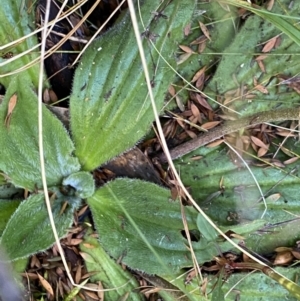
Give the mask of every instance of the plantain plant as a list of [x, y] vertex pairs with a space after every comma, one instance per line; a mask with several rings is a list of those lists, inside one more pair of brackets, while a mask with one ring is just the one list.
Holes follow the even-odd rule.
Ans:
[[[87, 254], [86, 265], [90, 271], [96, 268], [99, 272], [92, 280], [101, 280], [106, 288], [119, 287], [128, 282], [126, 287], [108, 293], [109, 300], [116, 300], [129, 293], [131, 300], [142, 300], [141, 296], [132, 291], [138, 285], [130, 275], [124, 272], [112, 259], [122, 258], [122, 262], [131, 268], [151, 275], [155, 274], [174, 284], [172, 288], [179, 289], [187, 295], [186, 300], [199, 300], [199, 294], [194, 292], [194, 286], [185, 286], [182, 279], [173, 279], [182, 273], [183, 269], [193, 266], [193, 259], [183, 234], [182, 209], [189, 229], [197, 239], [192, 244], [197, 262], [203, 263], [233, 248], [230, 244], [222, 240], [201, 215], [192, 207], [186, 206], [183, 210], [178, 201], [172, 201], [170, 190], [154, 184], [136, 179], [119, 178], [96, 190], [91, 171], [136, 145], [147, 133], [154, 118], [129, 15], [125, 14], [115, 26], [93, 42], [84, 54], [76, 70], [70, 101], [70, 131], [44, 106], [42, 111], [43, 123], [44, 154], [48, 189], [52, 196], [52, 210], [59, 237], [64, 237], [73, 220], [73, 213], [84, 201], [89, 205], [99, 237], [98, 241], [86, 235], [85, 242], [95, 247], [90, 249], [83, 243], [80, 248]], [[6, 90], [0, 109], [0, 169], [3, 175], [0, 193], [0, 244], [13, 262], [47, 249], [55, 243], [47, 214], [41, 180], [38, 143], [38, 100], [36, 92], [39, 56], [37, 38], [32, 35], [25, 39], [17, 40], [32, 33], [33, 11], [26, 1], [19, 4], [14, 1], [3, 0], [0, 9], [0, 25], [1, 55], [0, 64], [1, 68], [0, 81]], [[263, 210], [261, 202], [252, 203], [259, 198], [251, 179], [245, 170], [240, 170], [230, 161], [218, 161], [221, 155], [226, 159], [226, 148], [220, 147], [216, 149], [203, 148], [192, 153], [208, 159], [192, 165], [191, 154], [178, 161], [176, 166], [181, 169], [185, 184], [191, 187], [193, 195], [225, 232], [229, 230], [244, 236], [248, 247], [259, 253], [271, 252], [280, 238], [284, 245], [292, 245], [298, 236], [295, 230], [292, 235], [287, 235], [288, 227], [276, 227], [277, 235], [266, 237], [256, 233], [272, 219], [279, 221], [287, 218], [287, 213], [274, 214], [283, 208], [283, 204], [271, 204], [273, 211], [269, 211], [269, 219], [260, 220], [260, 214]], [[144, 1], [140, 7], [140, 28], [148, 66], [153, 83], [153, 91], [157, 107], [160, 111], [164, 105], [166, 92], [176, 76], [171, 68], [176, 68], [176, 52], [183, 37], [183, 30], [191, 21], [194, 12], [198, 13], [200, 4], [210, 9], [207, 13], [210, 19], [219, 18], [223, 7], [216, 3], [203, 3], [190, 0], [179, 0], [167, 1]], [[240, 70], [237, 65], [248, 60], [247, 56], [238, 59], [224, 55], [213, 78], [206, 88], [206, 93], [214, 97], [234, 88], [233, 82], [221, 81], [224, 73], [228, 79], [235, 72], [239, 81], [245, 82], [260, 70], [251, 67]], [[235, 28], [224, 9], [222, 18], [227, 21], [216, 24], [211, 33], [212, 39], [217, 35], [216, 44], [210, 44], [201, 58], [203, 64], [212, 61], [212, 52], [224, 49], [231, 53], [238, 48], [245, 35], [241, 30], [233, 42], [220, 34], [220, 29], [225, 23], [229, 33], [234, 32]], [[257, 168], [256, 174], [267, 192], [277, 180], [289, 188], [279, 192], [293, 202], [292, 194], [298, 182], [298, 177], [288, 177], [281, 180], [280, 171], [273, 169], [269, 170], [272, 181], [266, 180], [264, 173]], [[252, 15], [243, 27], [246, 33], [255, 24], [263, 28], [259, 37], [254, 33], [248, 39], [257, 43], [278, 33], [276, 27]], [[276, 104], [273, 90], [268, 97], [267, 103], [261, 99], [247, 106], [239, 101], [234, 108], [246, 112]], [[201, 60], [193, 54], [182, 66], [182, 74], [188, 74]], [[238, 209], [244, 222], [241, 226], [228, 221], [227, 215], [233, 208]], [[241, 194], [237, 195], [234, 191], [236, 178], [243, 179], [243, 197], [249, 197], [243, 206], [240, 202]], [[222, 194], [218, 194], [219, 180], [225, 175], [228, 189]], [[175, 300], [179, 295], [162, 291], [165, 300]], [[287, 38], [281, 47], [295, 47], [294, 41]], [[30, 192], [30, 197], [22, 201], [21, 188]], [[218, 300], [224, 299], [219, 282], [215, 291], [221, 294]], [[222, 206], [212, 201], [215, 197], [222, 201]], [[61, 213], [61, 208], [66, 201], [69, 206]], [[247, 298], [253, 297], [245, 288]], [[280, 297], [287, 296], [284, 289]], [[291, 100], [297, 102], [294, 93]], [[153, 283], [159, 285], [157, 278]], [[289, 69], [294, 72], [292, 64]], [[295, 214], [298, 209], [293, 207]]]

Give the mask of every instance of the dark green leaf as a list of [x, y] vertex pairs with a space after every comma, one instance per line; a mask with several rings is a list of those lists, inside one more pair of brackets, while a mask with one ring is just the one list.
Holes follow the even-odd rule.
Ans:
[[[70, 101], [71, 126], [73, 138], [76, 146], [76, 154], [85, 170], [91, 170], [131, 147], [139, 141], [147, 132], [154, 117], [146, 85], [136, 42], [129, 15], [122, 20], [115, 27], [93, 43], [85, 53], [75, 75], [73, 90]], [[154, 0], [156, 1], [145, 1], [141, 8], [142, 19], [139, 23], [140, 29], [143, 33], [143, 42], [151, 78], [153, 78], [153, 91], [157, 107], [161, 110], [167, 90], [174, 77], [174, 73], [160, 57], [151, 44], [149, 39], [153, 40], [156, 48], [171, 66], [175, 67], [175, 53], [178, 43], [183, 38], [183, 28], [190, 20], [194, 7], [195, 1], [191, 0], [169, 1]], [[154, 16], [153, 12], [164, 7], [163, 13], [167, 18]], [[143, 21], [145, 28], [141, 25]]]

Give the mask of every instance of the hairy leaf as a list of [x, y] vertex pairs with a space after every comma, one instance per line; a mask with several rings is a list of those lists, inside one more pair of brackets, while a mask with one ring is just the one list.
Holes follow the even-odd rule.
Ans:
[[[169, 275], [185, 267], [193, 266], [183, 225], [180, 204], [171, 199], [170, 191], [166, 189], [151, 183], [123, 178], [111, 182], [98, 190], [87, 201], [90, 206], [95, 224], [100, 236], [100, 242], [106, 251], [115, 258], [119, 258], [129, 267], [143, 271], [150, 274]], [[218, 244], [214, 241], [208, 241], [196, 227], [197, 213], [193, 208], [184, 206], [184, 211], [191, 234], [196, 238], [192, 243], [198, 262], [207, 261], [216, 256], [221, 249], [228, 250], [231, 246], [226, 242]]]
[[8, 200], [15, 199], [22, 199], [24, 195], [24, 190], [19, 188], [17, 188], [11, 184], [8, 183], [0, 185], [0, 199], [10, 199]]
[[19, 200], [10, 200], [0, 199], [0, 235], [1, 235], [7, 224], [11, 216], [15, 211], [18, 207], [21, 201]]
[[138, 301], [139, 300], [143, 300], [141, 296], [133, 290], [139, 286], [135, 278], [127, 271], [123, 270], [121, 266], [114, 261], [103, 249], [99, 244], [97, 240], [88, 234], [86, 234], [84, 239], [79, 248], [84, 252], [83, 258], [87, 258], [87, 254], [89, 258], [85, 260], [85, 264], [88, 272], [93, 273], [91, 279], [94, 283], [100, 281], [105, 289], [110, 289], [117, 288], [114, 290], [112, 290], [105, 293], [105, 297], [109, 300], [120, 300], [122, 297], [127, 296], [128, 300]]
[[76, 191], [79, 197], [84, 198], [90, 197], [94, 193], [95, 187], [94, 181], [93, 178], [91, 174], [87, 172], [78, 172], [72, 174], [63, 180], [63, 185], [68, 185], [76, 189]]
[[[85, 53], [75, 75], [73, 90], [70, 101], [71, 127], [76, 149], [76, 154], [85, 170], [91, 170], [131, 147], [146, 134], [154, 117], [146, 85], [136, 42], [129, 15], [126, 15], [115, 27], [93, 43]], [[162, 108], [166, 92], [175, 74], [159, 56], [158, 51], [171, 66], [175, 66], [175, 53], [178, 42], [183, 38], [183, 28], [190, 20], [195, 4], [195, 0], [165, 1], [156, 0], [154, 1], [145, 1], [141, 8], [141, 19], [139, 24], [148, 66], [153, 83], [153, 91], [158, 111]], [[155, 15], [156, 10], [163, 15]], [[157, 49], [154, 49], [153, 43]]]
[[[0, 83], [7, 87], [12, 79], [16, 76], [14, 73], [19, 69], [23, 70], [16, 72], [21, 73], [23, 77], [30, 78], [33, 83], [34, 87], [38, 87], [38, 82], [39, 66], [36, 64], [30, 67], [25, 66], [32, 64], [33, 61], [38, 58], [38, 44], [36, 35], [32, 35], [20, 41], [17, 40], [33, 32], [33, 28], [35, 20], [35, 10], [31, 1], [19, 1], [1, 0], [0, 13], [0, 73]], [[14, 40], [16, 42], [9, 46], [5, 47], [6, 44], [13, 42]], [[29, 53], [24, 52], [30, 49], [34, 50]]]
[[[294, 79], [294, 86], [296, 86], [299, 69], [298, 59], [299, 39], [299, 30], [296, 25], [291, 24], [296, 20], [288, 19], [292, 17], [298, 18], [298, 12], [300, 8], [300, 3], [296, 2], [289, 8], [291, 1], [285, 0], [280, 2], [276, 1], [270, 13], [264, 10], [256, 10], [257, 15], [253, 15], [249, 16], [243, 25], [239, 28], [230, 45], [222, 50], [222, 55], [216, 71], [204, 91], [215, 99], [217, 95], [222, 95], [227, 107], [239, 112], [242, 115], [247, 115], [272, 108], [285, 107], [292, 107], [299, 103], [299, 95], [296, 89], [291, 89], [293, 82], [285, 81], [284, 79]], [[264, 53], [264, 46], [273, 38], [277, 40], [273, 47]], [[225, 0], [225, 2], [238, 4], [238, 1]], [[281, 23], [282, 26], [277, 26]]]
[[[0, 241], [0, 246], [5, 249], [7, 256], [12, 260], [26, 257], [49, 248], [55, 241], [45, 204], [44, 196], [41, 193], [30, 197], [22, 202], [10, 219], [4, 231]], [[80, 198], [61, 196], [54, 200], [52, 207], [52, 210], [56, 227], [59, 237], [62, 237], [67, 234], [67, 229], [71, 224], [73, 220], [73, 211], [80, 203]], [[65, 201], [68, 201], [69, 206], [62, 212], [60, 212], [62, 206]]]
[[[0, 143], [1, 147], [0, 152], [0, 169], [9, 176], [14, 185], [32, 190], [42, 187], [41, 180], [38, 142], [37, 97], [33, 90], [31, 83], [18, 76], [11, 83], [8, 88], [3, 102], [0, 106]], [[58, 119], [43, 106], [43, 121], [44, 155], [46, 167], [47, 186], [54, 186], [60, 184], [63, 178], [81, 169], [77, 159], [72, 155], [74, 148], [73, 144], [66, 130]], [[9, 124], [4, 123], [7, 115], [9, 103], [11, 96], [17, 94], [17, 102], [15, 107], [11, 114]]]
[[[219, 147], [215, 148], [202, 148], [197, 150], [177, 161], [176, 163], [181, 172], [182, 179], [185, 185], [191, 188], [192, 195], [207, 213], [220, 225], [234, 225], [259, 219], [262, 215], [265, 208], [264, 202], [251, 174], [241, 163], [240, 167], [232, 161], [226, 147]], [[291, 219], [291, 211], [295, 217], [300, 213], [298, 202], [299, 170], [297, 162], [284, 168], [272, 167], [270, 166], [265, 169], [261, 167], [251, 166], [252, 171], [261, 188], [267, 203], [268, 210], [264, 218], [266, 222], [275, 223]], [[286, 145], [291, 146], [291, 150], [295, 153], [299, 153], [299, 146], [292, 141], [286, 141]], [[275, 193], [280, 197], [274, 200], [267, 198]], [[193, 156], [202, 156], [202, 160], [193, 161]], [[285, 156], [281, 155], [276, 158], [284, 160]], [[220, 186], [221, 179], [224, 191]]]

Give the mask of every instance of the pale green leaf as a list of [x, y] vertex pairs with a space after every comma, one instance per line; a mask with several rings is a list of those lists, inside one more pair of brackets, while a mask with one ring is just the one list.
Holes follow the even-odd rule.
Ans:
[[9, 183], [5, 183], [5, 184], [0, 185], [0, 199], [10, 199], [8, 200], [15, 199], [22, 199], [24, 195], [24, 190], [16, 187], [13, 185]]
[[95, 186], [93, 177], [90, 173], [86, 172], [78, 172], [72, 174], [63, 180], [63, 185], [68, 185], [72, 187], [76, 190], [78, 196], [82, 198], [86, 198], [92, 196], [93, 192], [94, 194]]
[[[254, 9], [252, 10], [259, 15], [250, 15], [242, 26], [237, 27], [235, 35], [230, 38], [231, 44], [222, 50], [222, 56], [218, 57], [220, 61], [212, 78], [203, 91], [215, 99], [217, 95], [222, 95], [226, 101], [229, 108], [239, 112], [242, 115], [248, 115], [258, 112], [280, 107], [293, 107], [299, 103], [299, 94], [288, 86], [288, 82], [284, 84], [283, 78], [292, 78], [297, 77], [299, 73], [298, 54], [300, 38], [300, 32], [296, 24], [290, 23], [297, 20], [286, 19], [290, 17], [298, 18], [298, 12], [300, 8], [300, 2], [295, 2], [291, 9], [287, 9], [291, 1], [285, 0], [280, 2], [276, 1], [275, 2], [271, 12]], [[262, 52], [264, 46], [270, 39], [278, 37], [277, 45], [267, 53]], [[294, 31], [292, 38], [283, 28], [279, 27], [278, 23], [284, 24]], [[266, 57], [261, 61], [266, 71], [262, 70], [256, 59], [262, 55]], [[250, 5], [245, 1], [225, 1], [237, 5], [244, 3], [251, 10]], [[267, 93], [262, 93], [256, 88], [258, 84], [265, 88]], [[210, 49], [215, 49], [213, 42], [208, 51], [208, 58], [212, 58]], [[222, 28], [218, 28], [221, 33], [222, 35]], [[245, 98], [251, 95], [250, 99]], [[202, 56], [207, 56], [204, 52]], [[253, 80], [256, 79], [257, 85]]]
[[[9, 73], [13, 73], [18, 69], [22, 68], [21, 75], [30, 79], [36, 88], [38, 84], [39, 65], [37, 64], [29, 68], [25, 68], [25, 66], [31, 64], [36, 58], [37, 60], [39, 54], [38, 49], [37, 36], [33, 35], [15, 43], [7, 47], [3, 46], [17, 40], [22, 37], [31, 33], [34, 31], [35, 17], [35, 8], [31, 1], [21, 1], [1, 0], [0, 13], [0, 61], [0, 83], [4, 85], [7, 88], [11, 80], [15, 78], [16, 74], [8, 76]], [[22, 54], [29, 49], [34, 50], [27, 54]], [[15, 59], [17, 55], [22, 55], [19, 59]]]
[[[127, 15], [117, 25], [93, 43], [84, 54], [83, 58], [76, 71], [72, 94], [70, 100], [71, 127], [76, 149], [76, 154], [85, 170], [91, 170], [133, 146], [146, 134], [154, 117], [146, 85], [136, 42], [129, 15]], [[141, 8], [141, 19], [139, 23], [140, 30], [144, 33], [142, 38], [150, 75], [153, 80], [153, 91], [158, 111], [162, 108], [167, 90], [174, 77], [174, 73], [160, 57], [149, 41], [152, 40], [155, 46], [167, 62], [174, 67], [176, 62], [176, 49], [179, 42], [183, 37], [183, 29], [191, 18], [195, 3], [193, 0], [167, 1], [157, 0], [153, 1], [145, 1]], [[152, 13], [160, 10], [164, 7], [162, 14], [168, 18], [157, 17]]]
[[[42, 187], [41, 179], [38, 143], [38, 126], [37, 97], [30, 82], [20, 77], [16, 77], [11, 83], [8, 88], [2, 104], [0, 106], [0, 143], [1, 147], [0, 152], [0, 168], [4, 173], [8, 175], [14, 185], [32, 190]], [[60, 184], [63, 178], [81, 169], [77, 159], [73, 156], [74, 146], [66, 130], [58, 119], [45, 107], [43, 107], [43, 123], [44, 155], [46, 167], [46, 176], [48, 186], [54, 186]], [[8, 111], [8, 104], [11, 98], [15, 93], [17, 96], [17, 102], [15, 107], [10, 116], [10, 121], [5, 122]]]
[[[46, 207], [44, 197], [41, 193], [30, 197], [22, 202], [10, 219], [3, 233], [0, 241], [0, 245], [5, 251], [10, 260], [14, 260], [26, 257], [49, 248], [55, 242]], [[66, 235], [68, 227], [72, 224], [73, 218], [73, 211], [80, 203], [80, 199], [73, 197], [61, 196], [53, 201], [52, 210], [57, 231], [60, 238]], [[67, 209], [60, 213], [62, 205], [66, 201], [68, 201], [68, 205]]]
[[134, 289], [138, 288], [139, 285], [134, 277], [127, 271], [123, 270], [123, 268], [112, 259], [103, 249], [97, 240], [91, 236], [89, 231], [85, 236], [83, 241], [80, 245], [80, 249], [85, 253], [89, 255], [91, 260], [85, 262], [87, 270], [93, 274], [91, 278], [91, 282], [96, 282], [100, 281], [104, 288], [105, 289], [111, 289], [115, 288], [117, 289], [105, 292], [105, 297], [108, 300], [117, 300], [128, 293], [128, 300], [136, 301], [143, 300], [141, 296], [136, 292], [134, 292]]
[[[281, 31], [292, 39], [296, 44], [300, 45], [300, 32], [296, 24], [297, 20], [300, 18], [297, 16], [292, 17], [291, 11], [297, 11], [299, 3], [294, 3], [293, 2], [291, 6], [291, 1], [283, 1], [278, 5], [282, 8], [284, 8], [284, 5], [288, 5], [289, 10], [286, 16], [278, 13], [275, 8], [275, 13], [273, 7], [271, 12], [261, 7], [256, 6], [252, 6], [249, 2], [238, 0], [222, 0], [219, 2], [224, 2], [228, 4], [244, 8], [250, 11], [259, 16], [264, 20], [268, 21], [275, 26]], [[275, 7], [276, 7], [277, 3], [275, 1]]]
[[[262, 273], [253, 273], [250, 275], [246, 273], [235, 273], [228, 278], [224, 283], [222, 287], [223, 292], [226, 294], [231, 290], [234, 285], [236, 285], [232, 291], [226, 296], [225, 301], [234, 300], [234, 298], [240, 298], [240, 300], [251, 301], [267, 300], [268, 301], [280, 301], [285, 300], [294, 301], [299, 300], [292, 296], [292, 294], [273, 280]], [[286, 275], [287, 278], [292, 279], [296, 279], [298, 273], [296, 268], [277, 268], [276, 270], [280, 273]]]

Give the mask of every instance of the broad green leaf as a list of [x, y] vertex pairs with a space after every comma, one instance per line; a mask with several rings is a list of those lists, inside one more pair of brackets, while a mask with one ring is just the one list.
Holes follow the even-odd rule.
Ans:
[[19, 200], [12, 200], [0, 199], [0, 235], [1, 235], [5, 228], [7, 223], [12, 215], [18, 207], [21, 201]]
[[[193, 292], [196, 297], [198, 295], [199, 300], [213, 300], [213, 296], [218, 288], [215, 287], [218, 283], [222, 281], [222, 286], [221, 288], [222, 292], [217, 292], [225, 295], [225, 301], [241, 300], [246, 301], [258, 301], [262, 300], [271, 301], [280, 301], [284, 300], [295, 301], [300, 299], [295, 298], [291, 293], [265, 274], [261, 272], [253, 272], [250, 271], [244, 272], [233, 273], [227, 277], [222, 279], [221, 275], [214, 275], [203, 272], [202, 276], [204, 278], [208, 277], [208, 284], [206, 288], [207, 296], [199, 297], [199, 282], [195, 279], [185, 286], [187, 289]], [[288, 279], [297, 280], [298, 268], [285, 268], [279, 267], [274, 269], [279, 273], [284, 274]], [[218, 301], [223, 299], [214, 299]]]
[[[282, 15], [274, 12], [273, 7], [271, 12], [263, 8], [252, 6], [251, 3], [239, 0], [223, 0], [219, 1], [222, 2], [239, 7], [243, 7], [259, 16], [263, 19], [268, 21], [275, 26], [281, 31], [285, 34], [289, 36], [292, 40], [300, 46], [300, 32], [297, 28], [296, 23], [298, 19], [298, 16], [293, 18], [290, 11], [296, 9], [294, 4], [294, 2], [292, 6], [290, 1], [281, 1], [280, 6], [284, 9], [284, 5], [288, 5], [289, 11], [287, 16]], [[294, 25], [292, 22], [294, 18]], [[297, 6], [298, 2], [296, 5]]]
[[214, 301], [223, 301], [225, 300], [224, 293], [222, 289], [223, 280], [224, 274], [224, 270], [221, 270], [220, 273], [220, 275], [218, 275], [218, 279], [215, 287], [212, 293], [212, 297], [211, 300]]
[[251, 247], [251, 250], [259, 254], [265, 254], [272, 253], [278, 247], [294, 246], [300, 238], [299, 228], [300, 228], [300, 218], [294, 218], [296, 219], [284, 220], [278, 223], [267, 223], [262, 227], [255, 232], [250, 234], [245, 235], [245, 240], [247, 247]]
[[216, 231], [201, 214], [198, 214], [197, 219], [197, 226], [202, 235], [208, 240], [206, 241], [214, 241], [218, 237], [218, 233]]
[[[247, 115], [262, 111], [280, 107], [292, 107], [299, 103], [299, 94], [288, 86], [288, 82], [284, 83], [284, 78], [292, 78], [298, 75], [299, 71], [298, 57], [299, 41], [300, 32], [296, 25], [290, 23], [295, 20], [284, 19], [290, 17], [298, 18], [298, 13], [300, 6], [300, 2], [295, 2], [293, 6], [289, 9], [290, 0], [284, 0], [282, 1], [275, 1], [272, 11], [273, 16], [269, 13], [249, 16], [243, 25], [239, 27], [236, 33], [231, 39], [231, 44], [222, 50], [222, 55], [216, 70], [204, 91], [215, 99], [221, 95], [226, 101], [228, 107], [233, 110], [237, 111], [242, 115]], [[287, 25], [294, 30], [294, 35], [298, 36], [297, 41], [289, 35], [281, 34], [285, 32], [283, 28], [278, 27], [276, 22], [270, 23], [272, 18], [276, 20], [280, 19], [282, 23]], [[264, 53], [262, 51], [265, 44], [274, 37], [279, 37], [276, 46], [268, 52]], [[266, 56], [261, 62], [266, 70], [263, 71], [256, 60], [261, 55]], [[247, 5], [245, 1], [225, 1], [236, 4], [243, 2]], [[264, 93], [259, 90], [258, 85], [265, 88]], [[258, 12], [263, 12], [263, 10], [255, 10]], [[214, 40], [210, 47], [213, 48]]]
[[[5, 251], [10, 260], [14, 260], [26, 257], [49, 248], [55, 241], [45, 204], [44, 196], [41, 194], [36, 194], [23, 201], [10, 219], [3, 233], [0, 241], [0, 245]], [[67, 234], [67, 229], [72, 224], [73, 218], [73, 210], [80, 205], [80, 199], [74, 197], [60, 196], [53, 201], [52, 208], [55, 223], [59, 237], [62, 237]], [[64, 212], [60, 212], [62, 206], [65, 201], [68, 201], [68, 207]]]
[[[107, 252], [116, 259], [120, 258], [129, 267], [143, 271], [149, 274], [171, 275], [182, 268], [192, 266], [188, 242], [184, 236], [184, 232], [180, 204], [171, 199], [170, 191], [154, 184], [137, 180], [123, 178], [114, 180], [96, 191], [87, 201], [90, 206], [95, 224], [100, 236], [100, 243]], [[201, 237], [196, 241], [191, 242], [199, 262], [208, 261], [219, 253], [219, 250], [227, 250], [232, 247], [226, 242], [219, 243], [208, 241], [205, 237]], [[191, 233], [198, 231], [196, 223], [197, 213], [193, 208], [184, 207], [184, 212]]]
[[119, 300], [124, 296], [128, 295], [126, 300], [130, 300], [135, 301], [143, 300], [141, 296], [136, 292], [134, 292], [134, 289], [138, 289], [139, 285], [134, 277], [127, 271], [123, 270], [121, 266], [114, 261], [103, 249], [97, 240], [88, 234], [85, 235], [83, 242], [80, 245], [80, 250], [81, 248], [83, 258], [86, 258], [86, 255], [88, 255], [90, 259], [85, 260], [85, 264], [88, 271], [94, 275], [90, 278], [92, 282], [96, 282], [101, 281], [104, 289], [111, 289], [115, 288], [117, 289], [105, 292], [105, 298], [108, 300]]
[[9, 200], [16, 199], [22, 199], [24, 195], [24, 190], [16, 187], [13, 185], [9, 183], [5, 183], [5, 184], [0, 185], [0, 199], [5, 199]]
[[[237, 225], [252, 221], [256, 222], [262, 216], [265, 206], [258, 189], [251, 174], [242, 164], [234, 164], [226, 147], [210, 148], [203, 147], [176, 161], [176, 165], [180, 169], [180, 173], [182, 177], [183, 183], [191, 189], [193, 197], [204, 210], [221, 226]], [[299, 215], [300, 209], [298, 202], [298, 192], [300, 180], [299, 168], [297, 162], [282, 168], [277, 168], [269, 166], [265, 168], [252, 165], [250, 167], [262, 190], [263, 194], [266, 198], [276, 193], [280, 197], [274, 201], [270, 201], [266, 204], [268, 209], [264, 217], [265, 223], [273, 223], [291, 220], [293, 216]], [[285, 146], [295, 153], [300, 153], [299, 144], [295, 144], [291, 138], [290, 141], [286, 141]], [[283, 161], [287, 158], [282, 153], [277, 156], [278, 160]], [[192, 156], [203, 156], [202, 160], [194, 161]], [[220, 189], [220, 183], [221, 179], [224, 190]], [[255, 162], [253, 158], [248, 158], [244, 157]]]
[[[136, 42], [129, 15], [127, 14], [116, 26], [94, 42], [85, 53], [76, 71], [72, 94], [70, 100], [71, 127], [77, 155], [84, 170], [91, 170], [133, 146], [146, 134], [154, 117], [146, 85]], [[141, 7], [139, 26], [142, 33], [142, 38], [150, 75], [153, 80], [153, 91], [158, 111], [162, 108], [167, 90], [174, 77], [174, 73], [162, 59], [152, 45], [152, 42], [160, 53], [169, 64], [174, 67], [176, 58], [175, 54], [178, 44], [183, 37], [183, 29], [188, 23], [194, 10], [195, 0], [182, 0], [166, 1], [156, 0], [154, 1], [145, 1]], [[153, 12], [162, 11], [163, 16], [156, 16]]]
[[95, 187], [93, 176], [90, 173], [86, 172], [78, 172], [72, 174], [63, 180], [63, 185], [68, 185], [74, 188], [75, 188], [76, 192], [79, 197], [84, 198], [90, 197], [94, 193]]
[[[224, 284], [222, 288], [225, 294], [231, 289], [233, 285], [237, 285], [234, 290], [230, 292], [224, 300], [234, 300], [238, 293], [240, 296], [240, 300], [251, 301], [265, 300], [276, 301], [280, 301], [285, 300], [294, 301], [299, 300], [294, 297], [290, 292], [281, 286], [269, 277], [261, 273], [253, 273], [247, 277], [247, 273], [237, 273], [230, 276], [229, 278]], [[296, 279], [297, 275], [297, 269], [289, 268], [277, 268], [276, 270], [280, 273], [286, 275], [290, 279]]]
[[[10, 82], [16, 75], [12, 75], [8, 76], [7, 74], [15, 73], [16, 70], [21, 69], [22, 76], [30, 79], [36, 89], [38, 85], [39, 66], [36, 64], [29, 68], [26, 66], [31, 64], [39, 56], [37, 39], [37, 35], [32, 35], [7, 47], [5, 45], [21, 38], [33, 32], [34, 31], [35, 17], [35, 8], [31, 1], [21, 1], [1, 0], [0, 13], [0, 73], [0, 83], [4, 85], [7, 88]], [[29, 50], [32, 49], [32, 52], [26, 54], [25, 51]], [[16, 59], [17, 56], [21, 56], [20, 57]]]
[[[237, 29], [237, 25], [234, 21], [238, 14], [237, 8], [231, 6], [230, 10], [226, 10], [221, 7], [217, 1], [201, 1], [201, 10], [196, 10], [190, 22], [192, 29], [189, 34], [181, 43], [181, 45], [189, 46], [195, 53], [190, 56], [178, 65], [178, 72], [184, 77], [185, 81], [181, 78], [176, 78], [175, 82], [178, 86], [186, 86], [194, 76], [196, 72], [205, 66], [215, 65], [220, 60], [220, 55], [232, 41], [232, 37], [236, 34]], [[192, 45], [191, 43], [201, 37], [201, 32], [199, 28], [199, 22], [208, 23], [207, 26], [212, 42], [207, 41], [202, 43], [205, 47], [199, 56], [198, 51], [199, 45]], [[183, 102], [190, 97], [190, 89], [176, 89], [177, 93]], [[177, 102], [174, 98], [171, 102], [168, 102], [167, 108], [170, 109], [178, 108]], [[181, 53], [183, 57], [186, 53]], [[210, 68], [206, 69], [210, 72]], [[213, 26], [210, 21], [213, 21]], [[178, 60], [180, 62], [180, 55]]]
[[[10, 83], [2, 104], [0, 106], [0, 143], [1, 147], [0, 152], [0, 170], [7, 174], [15, 186], [26, 188], [32, 190], [42, 187], [41, 180], [38, 141], [38, 126], [37, 97], [30, 82], [18, 76]], [[58, 119], [47, 109], [43, 106], [43, 123], [44, 155], [46, 167], [46, 175], [48, 187], [57, 185], [61, 183], [63, 178], [79, 170], [80, 166], [77, 159], [73, 156], [74, 146], [66, 130]], [[16, 94], [17, 98], [17, 103], [11, 114], [9, 122], [5, 122], [8, 112], [8, 107], [11, 97]]]

